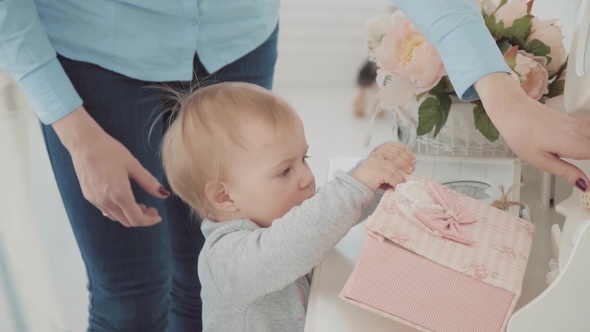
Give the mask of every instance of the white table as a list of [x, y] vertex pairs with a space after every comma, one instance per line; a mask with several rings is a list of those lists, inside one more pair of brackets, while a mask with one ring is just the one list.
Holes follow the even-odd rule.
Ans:
[[[338, 294], [342, 289], [353, 269], [366, 236], [365, 221], [352, 229], [314, 270], [307, 312], [305, 332], [322, 332], [327, 331], [350, 332], [368, 331], [375, 332], [415, 332], [416, 330], [345, 302], [338, 298]], [[490, 159], [472, 158], [460, 160], [452, 157], [430, 156], [417, 156], [418, 162], [416, 168], [416, 173], [434, 180], [439, 181], [464, 176], [489, 179], [498, 185], [503, 185], [508, 188], [520, 179], [520, 162], [514, 159]], [[334, 172], [339, 169], [347, 170], [353, 167], [361, 159], [357, 157], [341, 157], [331, 160], [328, 180], [332, 179]], [[511, 198], [519, 201], [520, 191], [518, 189]]]

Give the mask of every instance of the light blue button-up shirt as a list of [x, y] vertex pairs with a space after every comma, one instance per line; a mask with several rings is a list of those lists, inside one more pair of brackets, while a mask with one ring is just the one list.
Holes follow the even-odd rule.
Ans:
[[[280, 0], [59, 0], [2, 0], [0, 4], [0, 64], [20, 85], [43, 123], [49, 124], [62, 118], [81, 105], [82, 101], [56, 58], [56, 52], [68, 58], [92, 63], [135, 79], [154, 82], [188, 80], [192, 77], [193, 56], [196, 52], [207, 71], [214, 72], [245, 55], [263, 43], [277, 26]], [[480, 78], [492, 72], [509, 71], [497, 47], [488, 32], [473, 0], [396, 0], [397, 4], [439, 50], [448, 72], [459, 95], [466, 100], [478, 98], [471, 85]]]

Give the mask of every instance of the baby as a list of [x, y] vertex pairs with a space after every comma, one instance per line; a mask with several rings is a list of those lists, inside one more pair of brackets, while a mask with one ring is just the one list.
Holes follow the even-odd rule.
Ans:
[[382, 145], [354, 169], [347, 173], [337, 172], [334, 179], [316, 192], [315, 179], [306, 161], [308, 148], [302, 122], [296, 112], [283, 100], [265, 89], [246, 83], [221, 83], [200, 89], [185, 98], [163, 141], [162, 152], [165, 171], [172, 189], [200, 215], [205, 217], [201, 225], [206, 241], [199, 258], [198, 269], [202, 290], [204, 331], [303, 331], [310, 283], [309, 273], [353, 226], [372, 212], [380, 199], [379, 190], [395, 186], [405, 180], [405, 174], [413, 172], [416, 160], [412, 154], [400, 144], [390, 143]]

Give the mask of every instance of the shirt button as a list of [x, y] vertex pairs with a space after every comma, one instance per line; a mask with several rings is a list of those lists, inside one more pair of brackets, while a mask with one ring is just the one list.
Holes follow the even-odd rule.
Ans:
[[192, 26], [196, 25], [197, 24], [197, 20], [193, 20], [195, 19], [192, 20], [188, 23]]

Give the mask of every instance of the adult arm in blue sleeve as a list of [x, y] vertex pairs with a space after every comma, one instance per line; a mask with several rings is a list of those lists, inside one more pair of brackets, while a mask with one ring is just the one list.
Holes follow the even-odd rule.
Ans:
[[584, 121], [556, 111], [527, 96], [517, 83], [506, 73], [510, 72], [493, 38], [486, 28], [475, 0], [395, 0], [396, 4], [437, 49], [458, 95], [461, 99], [467, 101], [480, 98], [488, 116], [516, 155], [537, 168], [565, 178], [568, 182], [585, 192], [590, 184], [588, 176], [579, 168], [561, 158], [570, 158], [576, 160], [590, 160], [590, 125]]
[[505, 62], [499, 49], [484, 23], [483, 18], [474, 0], [395, 0], [396, 4], [414, 24], [430, 43], [436, 47], [440, 55], [458, 96], [465, 101], [475, 100], [479, 98], [473, 86], [479, 79], [491, 73], [500, 72], [510, 73], [510, 69]]
[[63, 69], [57, 58], [56, 53], [42, 25], [38, 15], [36, 6], [33, 0], [5, 0], [0, 2], [0, 64], [19, 85], [36, 111], [38, 117], [44, 124], [50, 124], [64, 117], [82, 105], [82, 101]]

